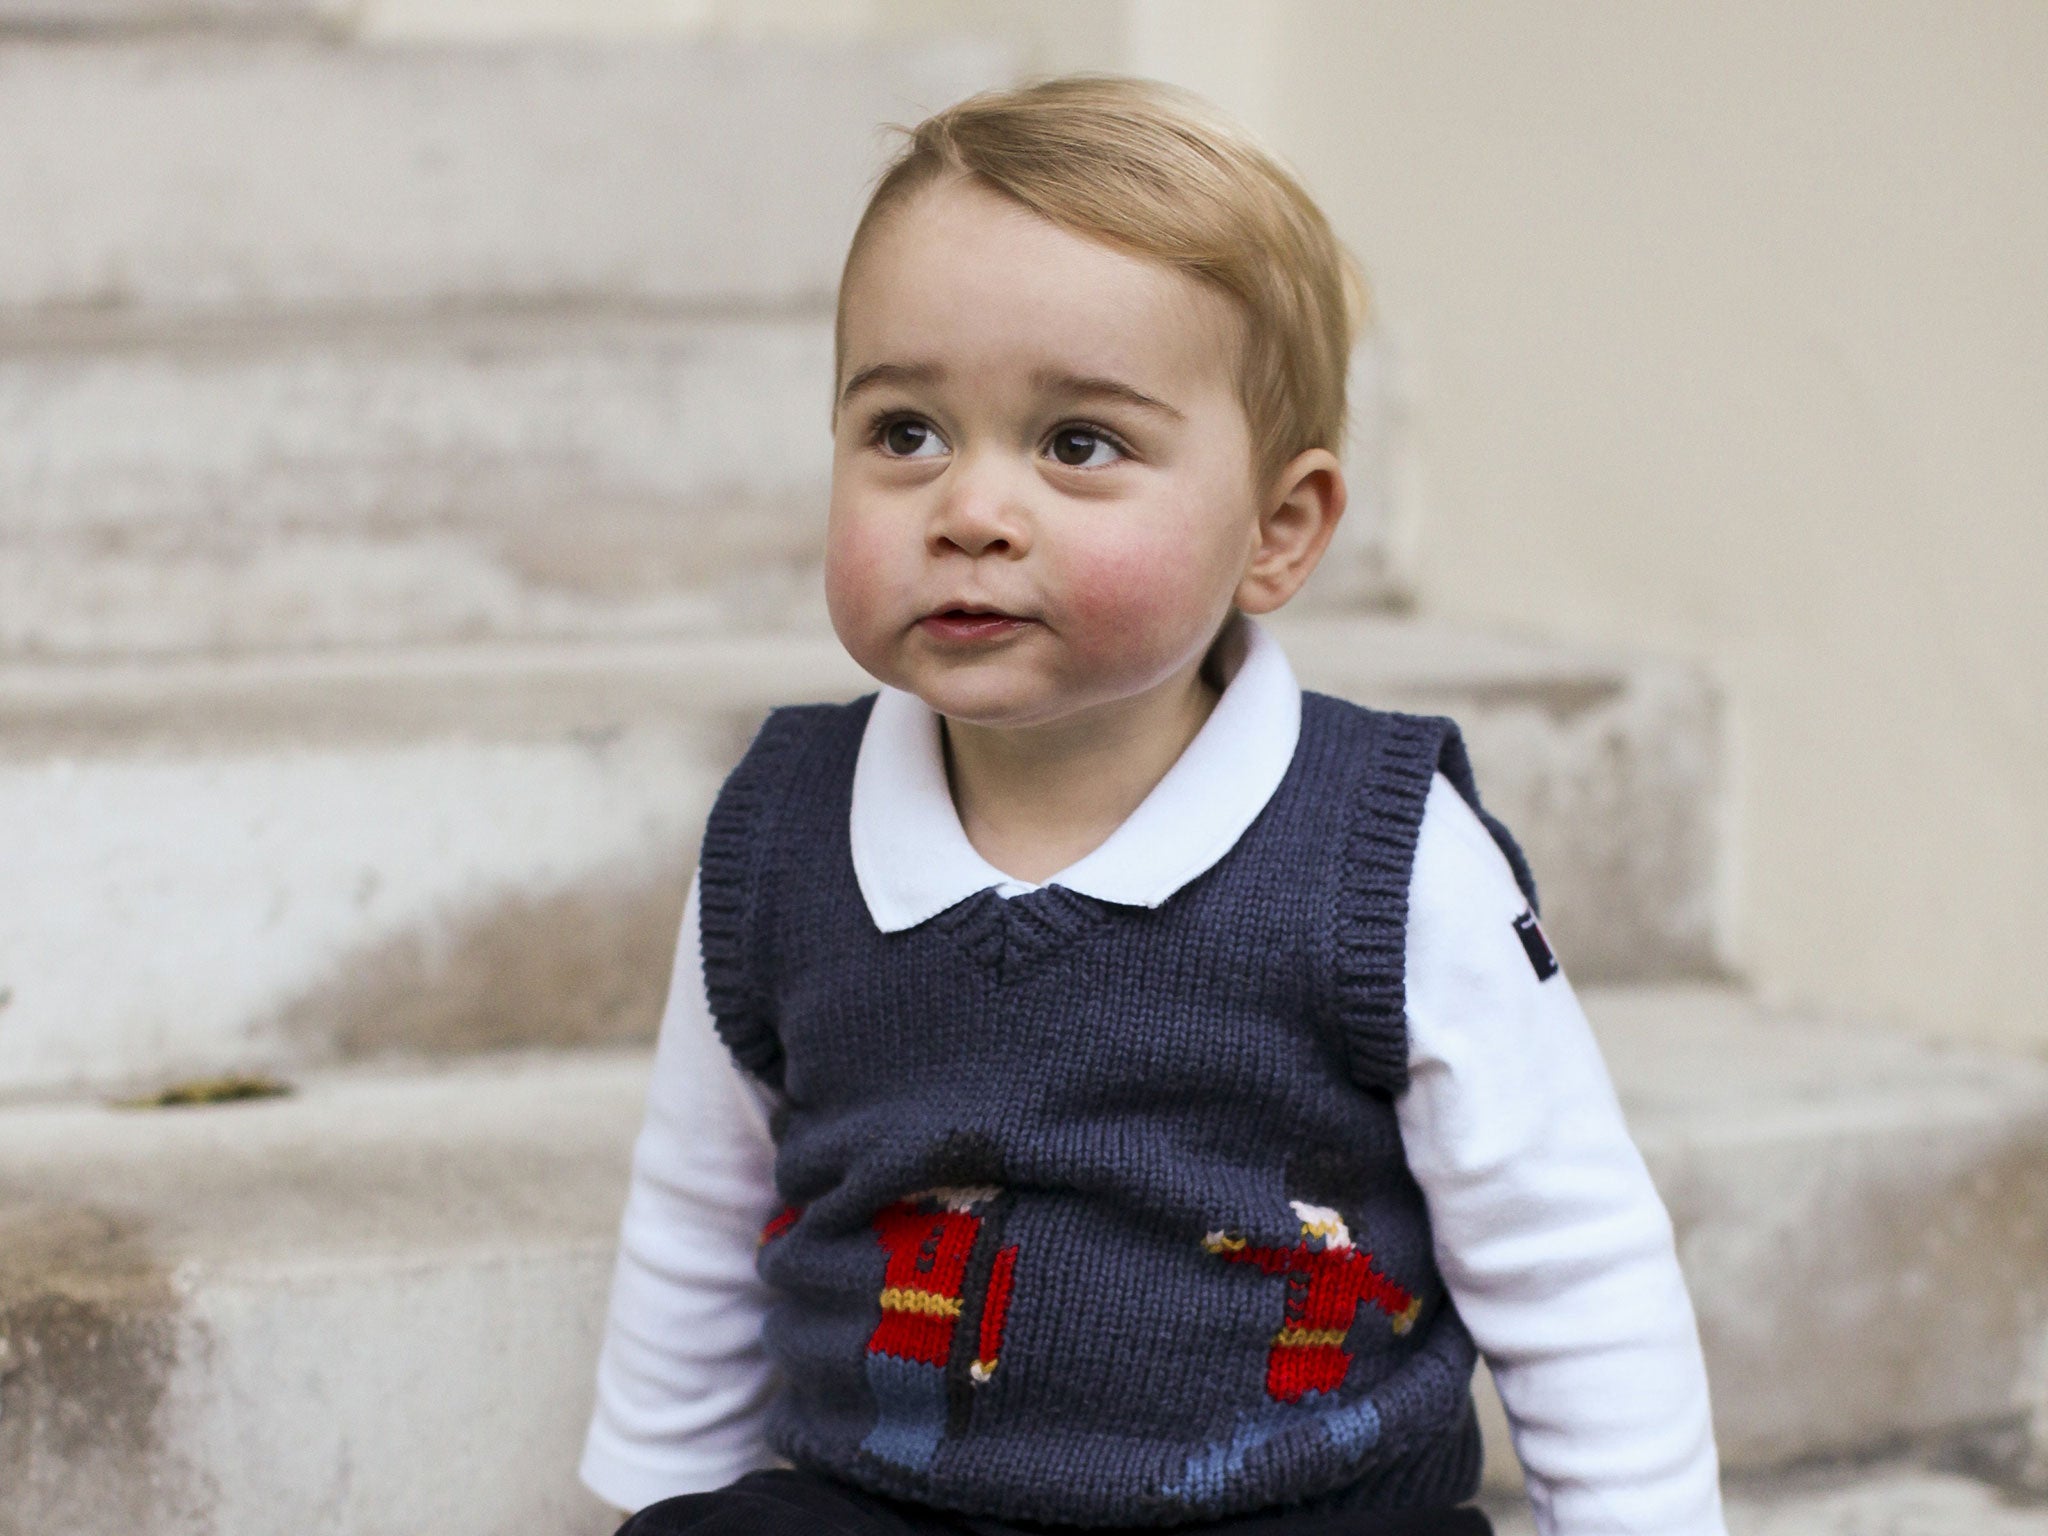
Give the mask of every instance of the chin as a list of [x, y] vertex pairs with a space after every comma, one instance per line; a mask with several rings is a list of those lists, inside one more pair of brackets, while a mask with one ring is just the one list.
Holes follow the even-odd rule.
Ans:
[[1019, 684], [1015, 679], [975, 678], [957, 673], [951, 676], [921, 676], [894, 684], [914, 693], [935, 712], [964, 724], [995, 728], [1011, 728], [1034, 725], [1064, 712], [1058, 701], [1048, 698], [1042, 688]]
[[1008, 728], [1033, 724], [1055, 712], [1047, 710], [1042, 701], [1027, 702], [997, 691], [942, 686], [911, 689], [933, 710], [949, 719], [969, 725], [994, 728]]

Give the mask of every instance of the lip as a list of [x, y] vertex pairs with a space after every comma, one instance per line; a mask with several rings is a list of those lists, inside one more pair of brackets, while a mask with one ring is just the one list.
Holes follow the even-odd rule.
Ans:
[[917, 621], [917, 628], [928, 636], [945, 641], [973, 642], [997, 639], [1016, 632], [1033, 621], [1027, 618], [973, 604], [961, 603], [933, 610]]

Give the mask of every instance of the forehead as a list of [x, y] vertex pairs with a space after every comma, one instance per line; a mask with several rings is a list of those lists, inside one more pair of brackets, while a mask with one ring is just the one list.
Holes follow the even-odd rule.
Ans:
[[1054, 225], [1006, 197], [959, 178], [923, 189], [872, 228], [847, 277], [842, 297], [843, 377], [879, 362], [937, 363], [952, 375], [1023, 377], [1048, 371], [1118, 379], [1178, 404], [1220, 392], [1234, 398], [1234, 369], [1241, 322], [1234, 302], [1221, 291], [1152, 259]]

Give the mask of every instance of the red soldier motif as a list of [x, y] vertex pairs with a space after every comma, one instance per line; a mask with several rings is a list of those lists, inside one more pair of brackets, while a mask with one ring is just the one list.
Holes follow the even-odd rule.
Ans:
[[1377, 1268], [1371, 1254], [1359, 1250], [1336, 1210], [1295, 1199], [1289, 1204], [1301, 1221], [1301, 1240], [1288, 1247], [1252, 1247], [1247, 1240], [1222, 1231], [1209, 1232], [1202, 1242], [1207, 1251], [1288, 1280], [1283, 1318], [1268, 1351], [1264, 1402], [1242, 1409], [1230, 1436], [1198, 1450], [1162, 1492], [1200, 1505], [1223, 1497], [1242, 1473], [1248, 1456], [1276, 1436], [1312, 1424], [1343, 1457], [1355, 1460], [1379, 1442], [1383, 1427], [1371, 1396], [1348, 1401], [1335, 1398], [1354, 1358], [1344, 1347], [1362, 1301], [1388, 1316], [1395, 1334], [1411, 1332], [1421, 1311], [1420, 1300]]
[[1309, 1391], [1331, 1392], [1342, 1383], [1353, 1357], [1343, 1346], [1361, 1302], [1368, 1302], [1387, 1315], [1396, 1334], [1410, 1331], [1421, 1308], [1419, 1300], [1376, 1268], [1371, 1254], [1358, 1250], [1338, 1212], [1301, 1201], [1289, 1202], [1302, 1222], [1303, 1239], [1290, 1247], [1251, 1247], [1245, 1240], [1217, 1231], [1205, 1236], [1204, 1247], [1232, 1262], [1252, 1264], [1267, 1274], [1286, 1274], [1288, 1281], [1284, 1318], [1269, 1350], [1266, 1386], [1269, 1398], [1296, 1403]]
[[927, 1469], [944, 1433], [964, 1430], [972, 1389], [990, 1381], [997, 1366], [1013, 1278], [1017, 1247], [993, 1247], [1001, 1190], [992, 1186], [932, 1188], [879, 1211], [870, 1223], [887, 1256], [880, 1300], [881, 1316], [867, 1343], [868, 1376], [878, 1404], [878, 1420], [862, 1446], [871, 1453], [902, 1466]]

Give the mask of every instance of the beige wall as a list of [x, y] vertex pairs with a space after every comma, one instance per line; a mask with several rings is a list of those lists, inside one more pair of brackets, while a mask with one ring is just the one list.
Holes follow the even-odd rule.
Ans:
[[1428, 486], [1419, 570], [1424, 603], [1435, 612], [1702, 657], [1726, 680], [1738, 725], [1741, 957], [1766, 992], [1844, 1005], [1922, 1030], [2048, 1046], [2048, 237], [2048, 4], [1854, 0], [1448, 5], [1438, 0], [1295, 0], [1282, 6], [1270, 133], [1302, 169], [1374, 276], [1385, 320], [1403, 349]]

